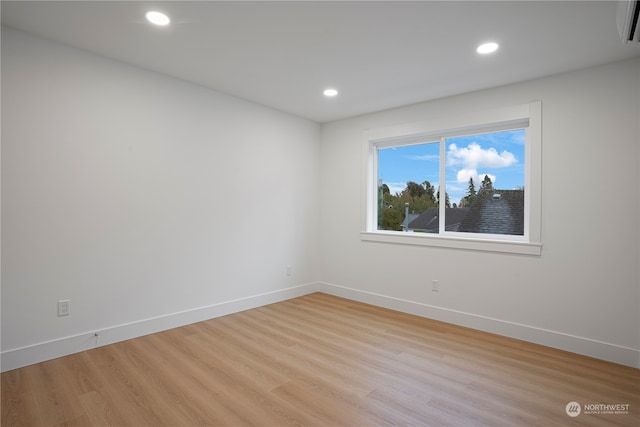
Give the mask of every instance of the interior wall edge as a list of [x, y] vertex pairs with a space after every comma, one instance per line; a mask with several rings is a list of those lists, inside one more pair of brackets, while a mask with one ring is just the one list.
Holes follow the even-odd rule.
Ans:
[[0, 372], [4, 372], [53, 359], [107, 345], [191, 324], [283, 301], [316, 292], [320, 289], [318, 283], [308, 283], [283, 289], [214, 304], [207, 306], [138, 321], [126, 324], [117, 325], [97, 331], [92, 331], [23, 347], [7, 350], [0, 353], [1, 361]]
[[543, 329], [531, 326], [449, 309], [379, 294], [330, 283], [320, 282], [319, 291], [332, 295], [414, 315], [512, 338], [607, 361], [635, 368], [640, 369], [640, 349], [636, 349], [555, 331]]

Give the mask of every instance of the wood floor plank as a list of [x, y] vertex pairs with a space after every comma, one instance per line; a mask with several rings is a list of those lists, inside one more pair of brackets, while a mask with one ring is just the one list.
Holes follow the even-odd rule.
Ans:
[[[107, 346], [3, 373], [1, 377], [1, 425], [38, 427], [77, 426], [169, 426], [481, 426], [640, 426], [640, 370], [591, 358], [323, 294], [318, 293]], [[567, 416], [566, 404], [572, 401], [587, 404], [629, 404], [627, 414], [588, 413], [574, 418]]]

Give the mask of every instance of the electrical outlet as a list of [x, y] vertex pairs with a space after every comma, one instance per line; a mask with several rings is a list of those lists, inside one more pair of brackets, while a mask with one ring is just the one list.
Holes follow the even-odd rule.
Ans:
[[439, 292], [439, 280], [433, 280], [432, 283], [432, 291], [435, 292]]
[[287, 276], [291, 276], [292, 274], [292, 266], [288, 265], [290, 266], [287, 266], [286, 270], [286, 274]]
[[59, 301], [58, 302], [58, 317], [64, 316], [68, 316], [70, 313], [70, 300], [61, 300]]

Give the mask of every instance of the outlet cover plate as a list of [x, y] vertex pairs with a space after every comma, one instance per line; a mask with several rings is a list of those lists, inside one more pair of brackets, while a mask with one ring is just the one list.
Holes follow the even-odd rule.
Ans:
[[70, 300], [62, 300], [58, 301], [58, 317], [67, 316], [70, 314]]

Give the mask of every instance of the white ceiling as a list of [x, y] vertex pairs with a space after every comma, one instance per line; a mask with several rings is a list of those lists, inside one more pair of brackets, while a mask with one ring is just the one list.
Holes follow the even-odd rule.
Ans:
[[[505, 1], [379, 2], [375, 1], [219, 2], [160, 1], [134, 2], [112, 1], [57, 2], [1, 1], [2, 24], [145, 68], [163, 73], [320, 122], [325, 122], [371, 112], [639, 56], [640, 44], [624, 45], [616, 32], [616, 1]], [[145, 22], [144, 14], [149, 8], [167, 12], [173, 22], [169, 28], [154, 27]], [[490, 40], [500, 43], [500, 51], [488, 56], [479, 56], [475, 51], [477, 44]], [[340, 90], [339, 97], [328, 99], [322, 96], [323, 89], [330, 86]]]

